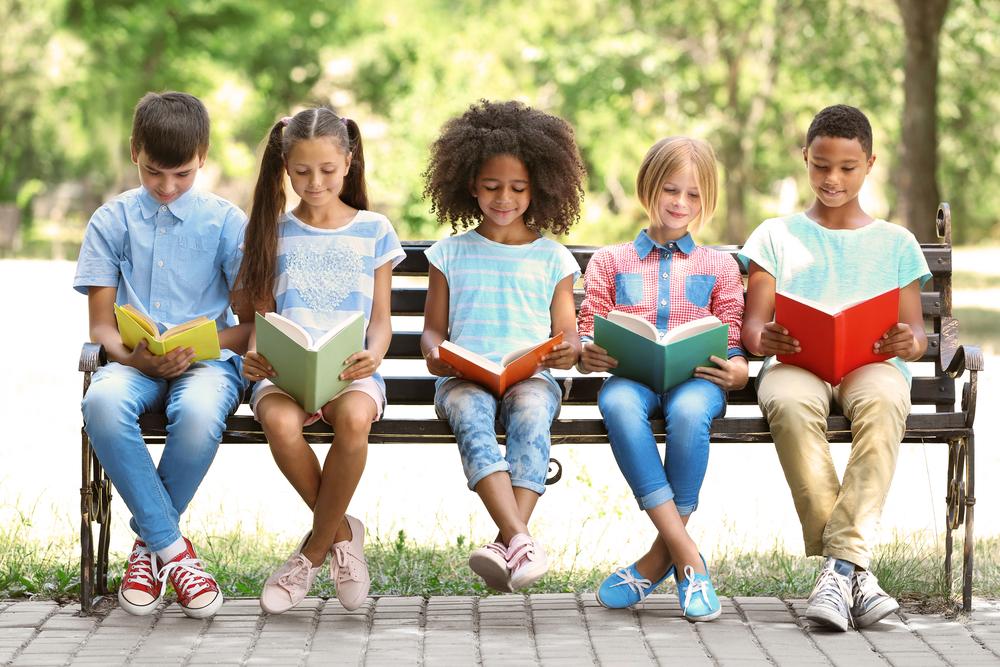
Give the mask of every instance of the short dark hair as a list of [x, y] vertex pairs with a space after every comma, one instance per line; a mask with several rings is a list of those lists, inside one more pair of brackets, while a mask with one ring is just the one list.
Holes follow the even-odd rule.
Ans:
[[424, 173], [425, 183], [424, 196], [430, 198], [432, 211], [441, 223], [449, 222], [454, 231], [480, 224], [483, 214], [469, 188], [487, 159], [508, 153], [520, 160], [528, 170], [531, 187], [531, 201], [523, 217], [525, 225], [537, 231], [547, 230], [557, 235], [564, 234], [579, 217], [585, 171], [570, 125], [562, 119], [515, 101], [496, 102], [481, 100], [463, 114], [448, 121], [432, 146], [429, 164]]
[[137, 153], [143, 150], [159, 166], [166, 168], [176, 168], [188, 162], [196, 156], [204, 157], [208, 151], [210, 125], [207, 109], [199, 99], [187, 93], [175, 92], [155, 93], [149, 92], [140, 99], [134, 110], [131, 141], [133, 150]]
[[806, 137], [806, 147], [810, 146], [814, 139], [818, 137], [834, 137], [858, 140], [867, 157], [871, 157], [873, 150], [873, 138], [871, 125], [865, 114], [858, 109], [849, 105], [837, 104], [825, 108], [814, 117], [808, 129]]

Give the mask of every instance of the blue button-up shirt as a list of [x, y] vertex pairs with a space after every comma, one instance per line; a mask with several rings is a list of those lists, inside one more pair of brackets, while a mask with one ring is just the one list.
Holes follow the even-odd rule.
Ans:
[[[77, 291], [86, 294], [89, 287], [117, 286], [116, 302], [120, 305], [130, 304], [151, 317], [162, 330], [201, 316], [215, 320], [220, 329], [237, 323], [230, 305], [230, 296], [242, 258], [242, 245], [246, 215], [231, 203], [210, 193], [191, 190], [169, 204], [160, 204], [143, 187], [125, 192], [106, 203], [93, 214], [85, 232], [73, 285]], [[221, 358], [229, 358], [234, 353], [224, 350]]]

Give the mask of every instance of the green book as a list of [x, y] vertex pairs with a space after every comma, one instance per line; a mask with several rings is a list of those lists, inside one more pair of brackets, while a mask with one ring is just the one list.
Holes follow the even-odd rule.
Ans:
[[364, 318], [361, 312], [355, 313], [315, 341], [300, 325], [276, 313], [270, 312], [265, 315], [257, 313], [255, 318], [257, 351], [267, 359], [278, 375], [271, 380], [296, 400], [308, 414], [313, 414], [350, 383], [338, 376], [345, 370], [344, 361], [351, 355], [363, 349], [364, 333]]
[[701, 366], [715, 366], [708, 358], [713, 355], [727, 359], [729, 326], [712, 315], [688, 322], [672, 329], [661, 335], [653, 325], [643, 318], [619, 311], [611, 311], [607, 317], [595, 316], [594, 329], [594, 342], [607, 351], [609, 355], [618, 361], [618, 366], [610, 371], [612, 374], [638, 381], [661, 393], [692, 377], [695, 368]]

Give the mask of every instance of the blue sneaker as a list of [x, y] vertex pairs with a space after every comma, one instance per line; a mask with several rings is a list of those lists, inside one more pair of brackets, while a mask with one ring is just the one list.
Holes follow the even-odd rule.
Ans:
[[705, 565], [706, 574], [695, 573], [692, 567], [688, 564], [684, 569], [685, 580], [677, 582], [677, 591], [683, 615], [688, 620], [692, 622], [710, 621], [718, 617], [721, 613], [721, 606], [709, 576], [707, 565]]
[[673, 564], [661, 578], [654, 582], [641, 576], [636, 569], [636, 562], [627, 567], [618, 569], [603, 581], [596, 594], [597, 600], [602, 606], [611, 609], [619, 609], [631, 607], [640, 602], [651, 593], [668, 577], [673, 575], [675, 570]]

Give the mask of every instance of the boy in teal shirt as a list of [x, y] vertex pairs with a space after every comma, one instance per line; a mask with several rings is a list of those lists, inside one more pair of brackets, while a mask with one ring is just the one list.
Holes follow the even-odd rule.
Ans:
[[[805, 617], [838, 630], [871, 625], [897, 609], [899, 604], [879, 587], [876, 577], [869, 570], [873, 535], [892, 479], [910, 405], [908, 361], [919, 360], [926, 348], [919, 289], [931, 276], [916, 238], [904, 228], [869, 216], [858, 203], [859, 192], [874, 163], [871, 126], [861, 110], [837, 104], [820, 111], [809, 126], [803, 154], [815, 200], [805, 212], [765, 221], [751, 235], [738, 257], [750, 273], [741, 341], [749, 352], [767, 357], [758, 379], [758, 400], [769, 427], [801, 522], [807, 555], [822, 555], [827, 559], [810, 597]], [[775, 362], [773, 355], [798, 353], [800, 345], [779, 322], [773, 321], [776, 289], [832, 306], [877, 295], [894, 287], [899, 287], [899, 319], [873, 346], [873, 352], [895, 355], [887, 361], [860, 366], [834, 387], [800, 367]], [[838, 480], [826, 438], [826, 421], [834, 400], [852, 423], [852, 449], [842, 482]]]

